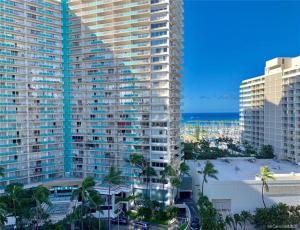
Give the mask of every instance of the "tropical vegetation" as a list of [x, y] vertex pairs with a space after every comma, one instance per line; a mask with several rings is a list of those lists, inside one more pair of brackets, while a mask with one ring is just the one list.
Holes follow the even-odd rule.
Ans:
[[[201, 139], [194, 142], [184, 142], [183, 145], [184, 160], [207, 160], [220, 158], [225, 157], [254, 157], [260, 159], [270, 159], [274, 158], [274, 151], [272, 145], [265, 145], [261, 146], [260, 150], [256, 151], [249, 143], [245, 142], [243, 144], [243, 150], [240, 145], [235, 144], [231, 138], [219, 138], [215, 140], [216, 146], [211, 146], [209, 141], [205, 139]], [[227, 145], [227, 149], [222, 149], [218, 147], [218, 143], [224, 143]]]
[[274, 174], [270, 170], [267, 166], [264, 166], [260, 168], [260, 172], [257, 174], [257, 178], [258, 176], [262, 182], [261, 193], [262, 200], [264, 207], [265, 209], [266, 207], [265, 199], [264, 195], [264, 191], [268, 192], [269, 191], [269, 187], [268, 184], [269, 180], [275, 180]]

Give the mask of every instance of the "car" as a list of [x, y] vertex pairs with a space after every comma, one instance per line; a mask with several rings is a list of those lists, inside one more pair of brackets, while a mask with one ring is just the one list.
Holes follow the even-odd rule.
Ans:
[[140, 229], [145, 230], [150, 228], [150, 226], [148, 222], [142, 221], [136, 221], [138, 222], [134, 222], [134, 229]]
[[123, 225], [127, 225], [128, 223], [128, 219], [125, 217], [120, 217], [118, 218], [117, 216], [116, 218], [112, 218], [111, 221], [111, 223], [116, 224]]

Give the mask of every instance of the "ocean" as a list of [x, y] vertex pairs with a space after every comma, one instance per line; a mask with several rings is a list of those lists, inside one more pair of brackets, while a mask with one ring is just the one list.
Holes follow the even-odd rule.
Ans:
[[199, 121], [235, 121], [239, 120], [239, 113], [237, 112], [235, 113], [183, 113], [181, 123], [184, 124]]

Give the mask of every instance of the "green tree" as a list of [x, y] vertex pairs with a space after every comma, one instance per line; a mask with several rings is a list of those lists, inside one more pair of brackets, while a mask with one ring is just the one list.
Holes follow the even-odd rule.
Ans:
[[211, 202], [209, 200], [207, 196], [205, 196], [201, 193], [200, 192], [198, 202], [197, 202], [199, 209], [199, 222], [201, 226], [201, 229], [213, 230], [224, 230], [225, 226], [225, 224], [221, 216], [213, 206]]
[[245, 230], [246, 226], [246, 223], [251, 221], [252, 220], [252, 216], [250, 212], [248, 211], [243, 211], [240, 213], [240, 217], [242, 224], [243, 222], [243, 229]]
[[21, 215], [22, 207], [22, 202], [21, 202], [24, 196], [24, 192], [23, 185], [19, 183], [14, 183], [10, 184], [5, 187], [4, 194], [1, 198], [6, 205], [7, 211], [10, 215], [14, 216], [16, 221], [16, 225], [18, 228], [19, 224], [19, 216]]
[[270, 224], [271, 217], [270, 212], [268, 208], [258, 208], [257, 210], [256, 208], [255, 214], [253, 218], [253, 221], [257, 229], [267, 229], [269, 224]]
[[[165, 188], [165, 184], [169, 183], [168, 182], [168, 178], [176, 175], [176, 172], [171, 165], [166, 165], [163, 170], [162, 170], [160, 174], [161, 174], [161, 182], [163, 185], [163, 191]], [[163, 194], [163, 205], [165, 202], [165, 197]]]
[[264, 166], [260, 168], [260, 171], [258, 175], [257, 173], [257, 177], [259, 177], [261, 179], [262, 183], [261, 194], [262, 200], [264, 207], [265, 209], [266, 207], [264, 196], [264, 191], [268, 192], [269, 190], [268, 181], [271, 180], [275, 180], [274, 174], [270, 170], [267, 166]]
[[7, 209], [6, 204], [4, 202], [0, 202], [0, 228], [4, 226], [6, 221], [7, 221], [7, 211], [6, 211]]
[[95, 208], [98, 212], [99, 213], [98, 220], [98, 229], [100, 230], [101, 226], [100, 214], [104, 211], [101, 210], [101, 206], [104, 202], [102, 198], [100, 193], [99, 192], [95, 190], [91, 190], [89, 193], [88, 199], [89, 197], [89, 203], [91, 208]]
[[[109, 172], [104, 178], [103, 182], [108, 184], [108, 204], [109, 208], [111, 204], [111, 187], [115, 185], [119, 185], [122, 184], [122, 175], [121, 177], [122, 172], [118, 170], [114, 167], [110, 167]], [[112, 229], [111, 228], [110, 213], [110, 207], [108, 210], [108, 230]]]
[[141, 170], [144, 166], [145, 168], [146, 162], [146, 161], [143, 155], [135, 153], [131, 155], [130, 156], [130, 157], [128, 161], [130, 163]]
[[147, 198], [150, 198], [150, 190], [149, 186], [151, 177], [157, 176], [157, 174], [154, 168], [150, 166], [150, 163], [145, 159], [143, 155], [139, 154], [132, 154], [129, 159], [128, 162], [130, 163], [139, 169], [139, 176], [147, 177], [146, 178], [146, 194]]
[[207, 161], [202, 171], [200, 171], [198, 172], [202, 174], [202, 180], [201, 193], [204, 194], [204, 184], [208, 182], [208, 178], [212, 178], [218, 180], [217, 176], [216, 176], [218, 173], [218, 171], [210, 161]]
[[276, 156], [274, 154], [274, 150], [272, 146], [270, 145], [262, 145], [259, 152], [257, 157], [259, 158], [268, 159], [272, 159]]
[[42, 220], [46, 220], [48, 216], [45, 211], [42, 205], [44, 204], [51, 205], [51, 203], [49, 199], [50, 192], [46, 187], [42, 186], [37, 186], [32, 189], [32, 198], [34, 205], [32, 212], [35, 220], [36, 226], [35, 224], [36, 229], [38, 229], [40, 225]]
[[226, 226], [228, 225], [231, 229], [234, 229], [234, 220], [232, 216], [230, 215], [228, 215], [226, 216], [224, 221]]
[[238, 230], [239, 225], [240, 227], [242, 226], [241, 219], [240, 215], [238, 214], [234, 214], [233, 216], [229, 215], [225, 217], [225, 223], [235, 230]]
[[203, 139], [199, 141], [199, 145], [201, 153], [202, 152], [206, 152], [204, 153], [210, 152], [211, 148], [210, 150], [210, 142], [208, 140], [204, 139]]
[[180, 173], [182, 175], [189, 175], [189, 171], [190, 169], [188, 165], [184, 162], [182, 162], [179, 167]]
[[245, 141], [241, 144], [243, 144], [244, 150], [244, 155], [247, 156], [257, 156], [257, 154], [253, 147], [246, 141]]
[[146, 207], [142, 206], [144, 207], [139, 207], [137, 211], [137, 214], [139, 218], [144, 219], [150, 219], [152, 216], [152, 209], [150, 207]]
[[148, 164], [147, 165], [143, 170], [142, 169], [141, 176], [142, 176], [146, 177], [147, 197], [149, 200], [150, 198], [150, 184], [151, 178], [157, 176], [157, 174], [154, 168], [152, 167]]
[[91, 193], [94, 191], [95, 181], [93, 177], [89, 176], [85, 178], [84, 179], [82, 182], [80, 187], [73, 191], [71, 199], [73, 200], [76, 199], [77, 201], [81, 201], [81, 205], [80, 207], [81, 213], [80, 217], [81, 227], [82, 230], [84, 229], [83, 219], [85, 206], [87, 201], [91, 199], [90, 197], [90, 193]]
[[184, 154], [184, 159], [187, 160], [191, 160], [195, 158], [195, 154], [197, 147], [196, 149], [196, 144], [194, 143], [183, 143], [183, 150], [182, 150]]
[[172, 191], [172, 202], [174, 202], [175, 197], [175, 193], [174, 195], [176, 189], [180, 186], [181, 182], [180, 178], [178, 177], [172, 177], [170, 183], [171, 181]]
[[291, 224], [296, 225], [294, 224], [299, 224], [300, 222], [300, 205], [296, 206], [290, 206], [289, 209], [290, 217], [289, 219]]

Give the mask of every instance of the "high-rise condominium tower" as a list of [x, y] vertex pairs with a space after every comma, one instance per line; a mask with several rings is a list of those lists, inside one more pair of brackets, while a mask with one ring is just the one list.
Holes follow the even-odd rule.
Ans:
[[[158, 174], [166, 164], [171, 164], [176, 168], [181, 158], [179, 136], [180, 106], [180, 82], [183, 17], [182, 0], [72, 0], [59, 2], [52, 0], [0, 0], [0, 18], [1, 22], [0, 33], [0, 91], [0, 125], [1, 129], [0, 144], [0, 161], [7, 171], [2, 183], [10, 181], [35, 182], [61, 177], [75, 177], [94, 176], [99, 183], [108, 172], [109, 166], [114, 166], [121, 170], [124, 178], [130, 185], [134, 183], [137, 188], [143, 189], [146, 178], [138, 177], [134, 172], [134, 167], [126, 161], [132, 153], [142, 154]], [[158, 176], [151, 179], [150, 183], [159, 192], [162, 187]]]
[[263, 145], [272, 145], [278, 158], [282, 159], [286, 159], [296, 163], [300, 162], [300, 106], [300, 56], [293, 58], [276, 58], [266, 62], [265, 73], [264, 75], [243, 81], [240, 88], [240, 107], [242, 136], [242, 140], [247, 142], [258, 150]]
[[18, 0], [14, 1], [6, 0], [0, 0], [0, 7], [0, 165], [5, 171], [5, 177], [0, 179], [2, 185], [12, 182], [33, 183], [63, 176], [64, 163], [63, 158], [63, 94], [62, 45], [61, 6], [59, 2], [51, 1]]

